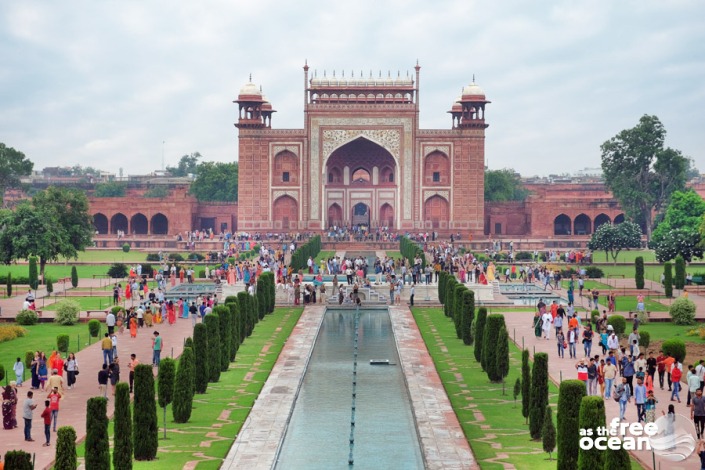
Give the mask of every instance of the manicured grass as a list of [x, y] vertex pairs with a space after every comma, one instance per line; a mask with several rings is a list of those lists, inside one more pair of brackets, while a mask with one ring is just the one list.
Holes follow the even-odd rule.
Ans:
[[329, 258], [333, 258], [335, 255], [335, 251], [324, 250], [326, 251], [324, 251], [319, 252], [315, 259], [315, 262], [320, 266], [321, 259], [322, 260], [326, 260], [326, 262]]
[[42, 310], [52, 311], [56, 310], [60, 301], [65, 299], [68, 300], [72, 300], [76, 302], [80, 305], [82, 311], [87, 310], [102, 310], [112, 305], [112, 292], [110, 296], [94, 297], [57, 297], [57, 302], [44, 306]]
[[[66, 326], [50, 323], [42, 323], [35, 325], [22, 327], [27, 330], [27, 334], [23, 337], [6, 342], [0, 343], [0, 364], [4, 365], [9, 380], [14, 380], [14, 373], [11, 368], [18, 356], [24, 361], [25, 351], [44, 351], [49, 356], [56, 347], [56, 337], [63, 334], [69, 335], [69, 350], [74, 353], [88, 345], [89, 334], [87, 324], [81, 324]], [[25, 380], [29, 379], [29, 373], [25, 370]], [[92, 339], [92, 344], [97, 340]]]
[[[71, 265], [55, 264], [53, 265], [47, 265], [45, 269], [45, 276], [55, 281], [58, 279], [70, 277], [71, 273]], [[106, 275], [110, 265], [82, 265], [77, 267], [77, 271], [79, 278], [90, 278], [94, 275]], [[27, 265], [12, 265], [0, 267], [0, 274], [12, 273], [13, 277], [20, 276], [27, 277], [29, 269]]]
[[[593, 289], [597, 288], [599, 290], [606, 290], [610, 288], [608, 285], [594, 280], [584, 280], [584, 288], [583, 292], [585, 292], [589, 289]], [[562, 288], [567, 290], [570, 281], [562, 280], [561, 283]], [[577, 279], [574, 283], [574, 289], [576, 293], [579, 289]]]
[[[541, 442], [531, 440], [521, 412], [521, 398], [515, 406], [512, 396], [513, 385], [521, 373], [521, 351], [510, 342], [510, 371], [506, 381], [506, 395], [502, 397], [502, 385], [490, 383], [479, 365], [474, 359], [471, 346], [466, 346], [457, 339], [453, 322], [443, 314], [440, 308], [411, 308], [416, 321], [466, 436], [482, 469], [503, 469], [503, 463], [511, 464], [518, 469], [556, 469], [556, 461], [546, 461], [548, 455], [543, 452]], [[555, 406], [557, 399], [557, 387], [549, 382], [549, 402]], [[474, 413], [479, 411], [484, 417], [484, 422], [477, 421]], [[508, 454], [507, 459], [495, 459], [500, 452]], [[497, 436], [493, 438], [486, 438], [490, 434]], [[476, 408], [470, 408], [468, 404], [473, 404]], [[491, 428], [480, 429], [483, 425]], [[493, 445], [502, 446], [496, 449]]]
[[[622, 250], [618, 255], [616, 261], [619, 263], [624, 263], [628, 262], [633, 263], [638, 256], [642, 256], [645, 263], [656, 262], [655, 252], [651, 250]], [[593, 263], [612, 263], [613, 261], [611, 255], [606, 257], [604, 251], [593, 251]]]
[[[621, 296], [617, 295], [615, 303], [617, 311], [636, 311], [637, 300], [636, 296]], [[669, 310], [668, 306], [654, 300], [645, 297], [645, 307], [647, 311], [660, 312], [666, 312]], [[604, 300], [604, 296], [600, 295], [600, 303], [601, 309], [606, 306], [606, 301]]]
[[[157, 411], [159, 426], [159, 450], [156, 461], [148, 462], [133, 461], [133, 469], [181, 469], [188, 461], [198, 461], [197, 469], [215, 469], [219, 468], [233, 441], [245, 421], [279, 354], [303, 310], [299, 308], [278, 308], [256, 325], [253, 335], [245, 340], [229, 370], [221, 374], [219, 383], [210, 383], [206, 394], [195, 396], [193, 411], [189, 423], [179, 424], [173, 423], [171, 407], [167, 407], [167, 440], [163, 440], [163, 412], [160, 407]], [[85, 445], [81, 444], [77, 450], [80, 459], [85, 455]], [[110, 420], [109, 432], [112, 438], [114, 421]], [[221, 416], [227, 411], [227, 418]]]
[[400, 251], [393, 251], [387, 250], [386, 253], [387, 257], [395, 259], [398, 259], [402, 257]]
[[[60, 263], [65, 261], [69, 263], [76, 261], [87, 263], [94, 262], [116, 262], [129, 263], [142, 262], [147, 263], [146, 258], [149, 253], [158, 253], [158, 249], [149, 252], [143, 251], [134, 251], [132, 250], [126, 253], [119, 249], [89, 250], [79, 253], [77, 260], [60, 258]], [[185, 259], [186, 255], [187, 254], [182, 253]]]
[[698, 336], [686, 336], [687, 332], [691, 330], [697, 330], [700, 325], [688, 326], [681, 326], [670, 323], [654, 322], [641, 325], [640, 324], [639, 331], [649, 332], [651, 341], [664, 341], [664, 340], [676, 337], [681, 339], [686, 342], [698, 343], [700, 344], [705, 343], [705, 339], [702, 339]]

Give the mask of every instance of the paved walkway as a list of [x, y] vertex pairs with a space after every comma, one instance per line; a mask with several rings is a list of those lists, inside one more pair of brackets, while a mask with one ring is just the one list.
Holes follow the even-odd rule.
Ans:
[[[577, 360], [569, 358], [567, 353], [564, 359], [558, 358], [556, 342], [552, 330], [551, 341], [535, 337], [532, 324], [533, 316], [531, 312], [521, 313], [514, 312], [505, 314], [505, 319], [510, 338], [514, 339], [519, 348], [523, 346], [528, 349], [532, 358], [535, 352], [546, 352], [549, 356], [549, 373], [553, 381], [559, 384], [561, 380], [578, 378], [575, 366]], [[675, 463], [656, 457], [656, 469], [681, 470], [699, 468], [699, 458], [692, 455], [686, 461]], [[657, 418], [670, 404], [670, 392], [660, 390], [656, 383], [655, 396], [659, 402], [657, 406]], [[613, 399], [605, 400], [607, 423], [619, 415], [619, 405]], [[634, 454], [645, 468], [653, 469], [651, 452], [641, 451]], [[681, 404], [674, 403], [676, 412], [689, 418], [690, 414], [686, 404], [687, 392], [681, 391]], [[636, 406], [632, 398], [632, 403], [628, 405], [626, 416], [628, 422], [637, 422]], [[593, 346], [592, 355], [601, 353], [599, 346]], [[581, 359], [584, 355], [581, 344], [577, 352]], [[501, 309], [494, 309], [492, 313], [501, 313]]]

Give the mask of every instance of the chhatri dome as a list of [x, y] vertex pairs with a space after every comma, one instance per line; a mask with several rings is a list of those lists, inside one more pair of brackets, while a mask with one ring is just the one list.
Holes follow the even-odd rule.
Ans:
[[463, 88], [462, 95], [463, 99], [467, 99], [473, 97], [481, 97], [483, 100], [485, 97], [485, 93], [483, 89], [475, 83], [474, 76], [473, 78], [473, 82]]

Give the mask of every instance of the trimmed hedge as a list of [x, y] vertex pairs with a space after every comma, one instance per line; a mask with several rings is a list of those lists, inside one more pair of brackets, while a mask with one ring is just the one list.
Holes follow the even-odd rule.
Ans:
[[155, 394], [155, 389], [153, 371], [151, 366], [144, 364], [140, 364], [135, 367], [134, 392], [133, 434], [134, 456], [135, 460], [154, 460], [157, 454], [158, 442], [158, 427]]
[[487, 310], [485, 307], [481, 307], [478, 309], [478, 313], [474, 323], [474, 336], [475, 340], [474, 351], [474, 356], [477, 362], [481, 364], [483, 370], [485, 369], [484, 364], [482, 350], [483, 352], [483, 343], [484, 331], [487, 315]]
[[582, 398], [586, 396], [586, 387], [584, 382], [579, 380], [565, 380], [560, 383], [557, 410], [557, 470], [574, 470], [577, 466], [579, 450], [580, 428], [579, 424], [580, 406]]
[[684, 362], [686, 355], [686, 348], [685, 344], [683, 340], [678, 338], [672, 338], [663, 342], [661, 348], [665, 354], [675, 358], [679, 362]]
[[5, 282], [6, 284], [6, 293], [8, 297], [12, 297], [13, 290], [13, 286], [12, 273], [8, 271], [7, 277]]
[[[57, 441], [54, 466], [54, 470], [76, 470], [78, 466], [77, 460], [76, 443], [77, 436], [73, 427], [69, 426], [61, 426], [57, 432]], [[118, 467], [114, 467], [119, 470]]]
[[483, 334], [483, 360], [488, 378], [491, 382], [502, 382], [502, 377], [497, 367], [498, 363], [498, 354], [499, 352], [497, 347], [501, 329], [506, 328], [503, 314], [489, 314], [487, 318]]
[[195, 325], [193, 335], [195, 371], [195, 392], [201, 394], [206, 392], [208, 385], [209, 374], [208, 357], [208, 329], [204, 323], [199, 323]]
[[70, 326], [76, 324], [78, 321], [79, 313], [81, 308], [78, 302], [73, 300], [65, 299], [57, 303], [55, 312], [54, 323], [66, 326]]
[[475, 301], [475, 296], [473, 290], [466, 289], [463, 293], [463, 308], [461, 324], [461, 334], [464, 345], [473, 345], [472, 324], [474, 319]]
[[649, 347], [650, 343], [650, 333], [645, 331], [640, 331], [639, 334], [639, 345], [645, 349]]
[[220, 305], [213, 308], [213, 313], [217, 315], [219, 322], [220, 339], [221, 343], [220, 348], [220, 371], [224, 372], [228, 370], [230, 365], [230, 359], [232, 343], [232, 329], [230, 321], [231, 317], [230, 307], [224, 305]]
[[108, 429], [107, 404], [107, 399], [103, 397], [92, 397], [87, 400], [85, 454], [85, 466], [89, 469], [106, 469], [110, 468], [110, 455]]
[[69, 344], [69, 335], [58, 335], [57, 338], [57, 349], [59, 352], [66, 353], [68, 352]]
[[455, 294], [455, 288], [458, 283], [455, 277], [449, 274], [446, 284], [446, 288], [444, 310], [445, 316], [452, 318], [454, 312]]
[[615, 332], [618, 336], [624, 334], [626, 327], [626, 322], [625, 318], [621, 315], [613, 315], [608, 318], [607, 324], [613, 326]]
[[455, 285], [454, 296], [454, 310], [452, 315], [454, 323], [457, 338], [462, 340], [462, 330], [461, 326], [462, 322], [464, 302], [463, 303], [464, 292], [468, 290], [463, 284], [459, 283]]
[[31, 289], [36, 290], [38, 287], [39, 283], [37, 265], [37, 256], [29, 256], [29, 285]]
[[[495, 370], [499, 378], [503, 383], [509, 372], [509, 336], [506, 327], [503, 322], [500, 328], [496, 349], [497, 349]], [[503, 388], [503, 395], [504, 393], [504, 386]]]
[[542, 432], [542, 447], [545, 452], [549, 453], [549, 460], [553, 460], [551, 455], [556, 446], [556, 431], [555, 427], [553, 423], [552, 414], [552, 410], [549, 404], [545, 409]]
[[73, 288], [79, 287], [78, 286], [79, 280], [76, 266], [72, 266], [71, 271], [71, 283]]
[[530, 409], [531, 378], [531, 369], [529, 363], [529, 352], [527, 348], [522, 351], [521, 383], [522, 389], [522, 415], [526, 418], [526, 422], [528, 425], [528, 421]]
[[94, 338], [98, 337], [98, 336], [100, 332], [101, 324], [99, 320], [95, 319], [91, 319], [88, 323], [89, 335]]
[[607, 452], [604, 458], [604, 470], [631, 470], [632, 468], [630, 456], [627, 450], [626, 450], [620, 445], [619, 450], [611, 450]]
[[20, 325], [28, 326], [29, 325], [35, 325], [38, 321], [38, 316], [36, 312], [32, 310], [22, 310], [15, 316], [15, 321]]
[[195, 382], [194, 357], [193, 350], [189, 347], [185, 347], [179, 359], [179, 366], [176, 375], [173, 405], [172, 410], [173, 419], [177, 423], [186, 423], [190, 419], [195, 388], [194, 387]]
[[441, 304], [444, 305], [445, 303], [445, 285], [447, 281], [447, 277], [448, 273], [444, 271], [439, 272], [438, 287], [437, 285], [438, 293], [438, 297]]
[[208, 378], [209, 382], [215, 383], [219, 381], [221, 368], [220, 361], [221, 344], [220, 339], [220, 322], [217, 315], [210, 313], [204, 317], [204, 322], [208, 330]]
[[[606, 425], [605, 406], [603, 398], [598, 396], [584, 396], [580, 402], [579, 417], [579, 428], [595, 430]], [[591, 470], [603, 468], [605, 452], [594, 447], [589, 450], [580, 448], [578, 458], [578, 470]]]
[[240, 321], [237, 300], [224, 304], [228, 307], [230, 316], [231, 337], [230, 346], [230, 356], [229, 358], [231, 362], [235, 361], [236, 355], [239, 348], [241, 339], [240, 332]]
[[673, 297], [673, 282], [672, 265], [669, 261], [664, 264], [664, 283], [665, 295], [669, 298]]
[[534, 365], [532, 371], [529, 420], [530, 434], [532, 438], [537, 440], [541, 438], [545, 408], [548, 403], [548, 355], [545, 353], [536, 353], [534, 357]]
[[252, 333], [254, 326], [251, 308], [251, 296], [246, 292], [243, 291], [238, 293], [237, 298], [238, 302], [237, 302], [242, 320], [241, 327], [243, 327], [241, 330], [242, 343], [246, 337], [249, 337]]
[[415, 242], [410, 239], [406, 236], [400, 237], [400, 251], [403, 257], [405, 257], [408, 261], [410, 266], [414, 266], [415, 258], [418, 257], [421, 259], [421, 264], [422, 268], [425, 268], [426, 261], [423, 251], [419, 245]]
[[30, 454], [24, 451], [20, 450], [12, 450], [5, 453], [4, 464], [6, 470], [33, 470], [32, 460]]
[[113, 467], [117, 470], [132, 470], [133, 445], [132, 417], [131, 413], [129, 384], [123, 382], [119, 382], [116, 387], [114, 422], [114, 436]]
[[321, 250], [321, 239], [320, 234], [310, 238], [308, 242], [297, 248], [291, 256], [290, 267], [296, 271], [308, 268], [307, 263], [309, 257], [315, 259]]
[[637, 289], [644, 289], [645, 284], [644, 277], [645, 272], [644, 269], [644, 259], [641, 255], [635, 258], [635, 283]]
[[163, 409], [164, 427], [164, 438], [166, 438], [166, 407], [172, 403], [174, 395], [176, 363], [172, 358], [166, 358], [160, 361], [158, 376], [158, 388], [157, 392], [158, 396], [158, 405]]
[[685, 279], [686, 275], [685, 262], [684, 258], [680, 254], [675, 257], [675, 271], [674, 284], [677, 289], [683, 289], [685, 285]]

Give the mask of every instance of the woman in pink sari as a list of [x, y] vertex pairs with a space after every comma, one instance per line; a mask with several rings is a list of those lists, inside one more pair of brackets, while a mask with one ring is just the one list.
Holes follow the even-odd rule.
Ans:
[[167, 312], [168, 322], [171, 326], [172, 325], [176, 322], [176, 315], [173, 301], [169, 301], [167, 307]]
[[231, 266], [230, 266], [228, 271], [228, 275], [227, 277], [229, 286], [230, 285], [234, 285], [236, 282], [236, 274], [235, 269]]

